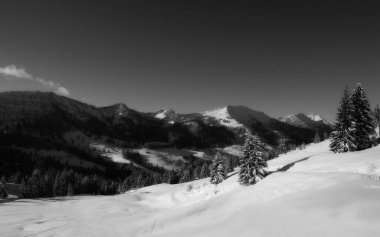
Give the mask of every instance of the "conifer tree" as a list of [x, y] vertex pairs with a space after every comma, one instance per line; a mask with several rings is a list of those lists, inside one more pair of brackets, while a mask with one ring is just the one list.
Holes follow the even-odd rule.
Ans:
[[8, 195], [6, 191], [5, 190], [5, 184], [4, 180], [6, 179], [2, 179], [0, 182], [0, 199], [7, 199]]
[[225, 165], [225, 158], [218, 152], [215, 156], [212, 163], [210, 170], [210, 182], [213, 184], [218, 184], [222, 182], [226, 178]]
[[316, 132], [315, 135], [314, 139], [314, 143], [318, 143], [322, 141], [321, 140], [318, 132]]
[[373, 117], [372, 116], [369, 102], [366, 96], [362, 84], [358, 83], [352, 95], [351, 99], [353, 107], [353, 119], [355, 123], [354, 126], [354, 133], [355, 143], [358, 150], [363, 150], [372, 147], [372, 143], [371, 136], [375, 133]]
[[68, 183], [67, 192], [67, 196], [73, 196], [74, 194], [73, 187], [71, 182]]
[[351, 102], [351, 97], [350, 92], [347, 86], [344, 91], [343, 96], [339, 105], [336, 119], [336, 123], [334, 126], [334, 130], [331, 134], [331, 139], [330, 150], [337, 153], [347, 152], [356, 150], [356, 144], [354, 136], [354, 132], [353, 111], [353, 105]]
[[264, 144], [260, 141], [259, 137], [255, 135], [247, 134], [246, 139], [244, 146], [244, 154], [240, 161], [239, 182], [243, 185], [255, 184], [255, 183], [264, 178], [266, 173], [264, 169], [268, 166], [265, 159], [263, 156], [264, 148]]
[[282, 154], [286, 154], [288, 150], [286, 143], [286, 139], [284, 138], [280, 138], [279, 145], [278, 144], [278, 149], [281, 155]]
[[194, 180], [198, 180], [200, 178], [201, 166], [199, 165], [197, 165], [193, 171], [193, 178]]
[[206, 178], [210, 176], [209, 167], [207, 163], [204, 163], [202, 166], [199, 177], [202, 179], [202, 178]]
[[27, 185], [30, 187], [31, 193], [31, 197], [34, 198], [38, 198], [42, 196], [41, 191], [41, 187], [40, 182], [41, 178], [40, 175], [40, 171], [37, 169], [36, 168], [33, 172], [33, 173], [29, 180]]
[[187, 168], [186, 170], [184, 170], [181, 177], [179, 182], [182, 183], [189, 182], [191, 179], [190, 172]]
[[162, 183], [166, 183], [170, 184], [171, 178], [171, 171], [168, 171], [166, 170], [163, 175], [162, 179]]
[[225, 162], [225, 166], [224, 164], [225, 169], [225, 173], [227, 174], [233, 171], [232, 163], [232, 159], [231, 159], [227, 157], [226, 156]]
[[378, 104], [374, 110], [373, 115], [373, 116], [375, 120], [375, 124], [379, 130], [380, 132], [380, 108]]

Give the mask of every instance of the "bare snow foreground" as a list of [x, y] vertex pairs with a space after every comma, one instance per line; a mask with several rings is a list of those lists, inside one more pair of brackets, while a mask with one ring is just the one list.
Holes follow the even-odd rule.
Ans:
[[380, 236], [380, 182], [378, 178], [380, 174], [380, 147], [364, 151], [346, 154], [334, 154], [329, 152], [327, 142], [308, 146], [305, 150], [289, 153], [269, 162], [269, 171], [283, 170], [279, 172], [275, 172], [254, 186], [242, 187], [237, 182], [237, 176], [232, 174], [229, 179], [217, 186], [211, 185], [206, 179], [184, 184], [172, 185], [162, 184], [144, 188], [121, 195], [104, 197], [100, 196], [89, 196], [34, 200], [22, 200], [0, 204], [0, 236], [121, 236], [131, 237], [136, 236], [163, 236], [167, 237], [190, 236], [218, 237], [259, 236], [289, 237], [322, 236]]

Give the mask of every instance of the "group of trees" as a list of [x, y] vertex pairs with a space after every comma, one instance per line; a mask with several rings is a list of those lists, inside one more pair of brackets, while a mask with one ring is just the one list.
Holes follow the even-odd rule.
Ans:
[[344, 91], [344, 93], [338, 108], [335, 126], [331, 136], [331, 142], [330, 147], [331, 151], [338, 153], [356, 151], [367, 149], [375, 145], [376, 144], [375, 135], [375, 122], [374, 118], [379, 111], [375, 109], [375, 113], [372, 113], [369, 102], [367, 98], [362, 85], [359, 82], [351, 94], [348, 86]]
[[232, 172], [237, 165], [237, 164], [227, 157], [219, 152], [215, 155], [215, 156], [210, 167], [210, 182], [213, 184], [218, 184], [222, 182], [226, 179], [228, 173]]
[[[240, 169], [238, 174], [239, 176], [239, 183], [243, 185], [247, 185], [254, 184], [265, 177], [266, 173], [265, 169], [267, 166], [267, 157], [264, 155], [266, 151], [264, 143], [260, 139], [257, 135], [251, 135], [250, 133], [246, 133], [246, 139], [244, 145], [244, 152], [243, 156], [239, 159]], [[226, 179], [228, 173], [232, 171], [234, 167], [230, 166], [224, 157], [219, 153], [217, 153], [213, 160], [212, 164], [210, 168], [210, 182], [213, 184], [218, 184], [222, 182]]]
[[[61, 163], [57, 157], [52, 156], [44, 157], [39, 154], [38, 150], [27, 152], [14, 147], [10, 146], [0, 148], [0, 177], [4, 177], [0, 189], [0, 196], [6, 197], [4, 187], [5, 183], [22, 184], [19, 193], [19, 198], [36, 198], [77, 195], [81, 194], [94, 195], [111, 195], [121, 193], [133, 189], [155, 184], [163, 183], [176, 184], [209, 177], [212, 165], [210, 161], [191, 156], [184, 157], [185, 162], [176, 170], [166, 170], [161, 167], [155, 166], [143, 159], [139, 153], [127, 152], [124, 154], [140, 166], [138, 167], [133, 164], [116, 164], [111, 161], [107, 162], [100, 157], [94, 158], [87, 157], [89, 161], [94, 161], [98, 158], [101, 166], [96, 166], [93, 168], [85, 168], [78, 166], [74, 166], [68, 163]], [[226, 153], [220, 153], [224, 160], [225, 172], [230, 172], [234, 167], [238, 166], [238, 157], [230, 155]]]
[[58, 171], [48, 170], [43, 172], [38, 169], [35, 169], [30, 177], [26, 180], [22, 181], [21, 187], [17, 198], [39, 198], [44, 197], [67, 196], [82, 194], [92, 194], [109, 195], [118, 193], [118, 182], [95, 175], [88, 176], [69, 170]]

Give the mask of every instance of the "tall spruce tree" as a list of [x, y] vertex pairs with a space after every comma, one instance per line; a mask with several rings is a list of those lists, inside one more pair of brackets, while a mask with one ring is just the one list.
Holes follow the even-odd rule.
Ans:
[[375, 124], [380, 132], [380, 108], [378, 104], [374, 110], [373, 115], [373, 116], [375, 120]]
[[267, 167], [267, 163], [263, 155], [264, 150], [264, 145], [261, 141], [259, 137], [255, 135], [247, 134], [246, 139], [244, 146], [244, 153], [243, 157], [241, 157], [240, 161], [239, 182], [243, 185], [248, 185], [257, 183], [259, 180], [263, 179], [266, 173], [265, 168]]
[[354, 151], [357, 149], [355, 140], [354, 135], [354, 130], [353, 113], [354, 109], [351, 100], [351, 95], [348, 87], [346, 87], [344, 91], [343, 96], [339, 105], [336, 119], [336, 123], [334, 126], [334, 130], [331, 134], [331, 139], [330, 150], [336, 153], [340, 153], [345, 152]]
[[372, 143], [371, 136], [375, 134], [374, 122], [373, 119], [369, 102], [366, 96], [362, 84], [358, 83], [355, 88], [353, 92], [351, 100], [353, 107], [353, 115], [352, 115], [354, 122], [354, 133], [355, 143], [358, 150], [363, 150], [372, 147]]
[[210, 182], [213, 184], [218, 184], [222, 182], [226, 178], [225, 165], [225, 158], [218, 152], [215, 156], [211, 165], [210, 172]]

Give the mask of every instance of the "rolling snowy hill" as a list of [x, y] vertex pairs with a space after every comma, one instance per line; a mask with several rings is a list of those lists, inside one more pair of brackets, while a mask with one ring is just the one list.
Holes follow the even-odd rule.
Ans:
[[263, 236], [268, 237], [288, 236], [295, 237], [313, 236], [317, 237], [324, 236], [346, 237], [351, 236], [377, 236], [380, 231], [380, 169], [380, 146], [367, 150], [353, 153], [335, 154], [328, 150], [328, 141], [310, 145], [304, 150], [297, 150], [270, 161], [268, 170], [274, 172], [256, 185], [246, 187], [238, 185], [236, 172], [231, 173], [229, 178], [219, 185], [212, 185], [205, 179], [176, 185], [160, 184], [128, 192], [122, 195], [103, 197], [87, 196], [38, 200], [23, 200], [0, 204], [0, 236], [7, 236], [135, 236], [208, 236], [231, 236], [248, 237]]

